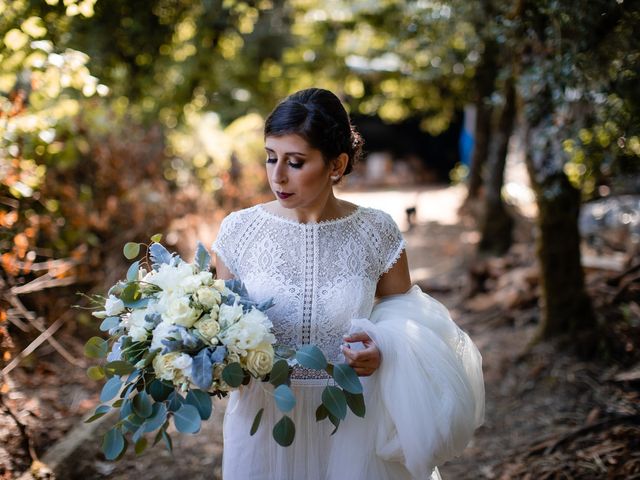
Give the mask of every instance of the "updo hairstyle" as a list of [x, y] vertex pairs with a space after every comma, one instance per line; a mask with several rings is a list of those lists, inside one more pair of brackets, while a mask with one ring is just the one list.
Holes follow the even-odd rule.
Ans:
[[270, 114], [265, 122], [264, 137], [296, 134], [305, 139], [309, 145], [322, 153], [325, 164], [329, 165], [331, 161], [343, 153], [347, 154], [349, 159], [343, 175], [347, 175], [352, 171], [354, 163], [359, 160], [362, 154], [363, 139], [353, 126], [345, 109], [337, 96], [328, 90], [317, 88], [310, 88], [293, 93], [278, 104]]

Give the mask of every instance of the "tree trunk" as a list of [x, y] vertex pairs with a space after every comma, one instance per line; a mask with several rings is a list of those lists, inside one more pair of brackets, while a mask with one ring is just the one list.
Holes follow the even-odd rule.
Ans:
[[487, 168], [485, 207], [481, 228], [482, 236], [479, 245], [479, 252], [500, 255], [508, 251], [512, 243], [513, 218], [507, 213], [501, 194], [504, 181], [504, 173], [509, 142], [513, 129], [516, 111], [514, 80], [510, 77], [505, 84], [505, 101], [497, 128], [493, 136]]
[[535, 194], [539, 211], [537, 220], [538, 234], [536, 250], [540, 266], [541, 296], [542, 309], [538, 337], [546, 339], [566, 334], [572, 338], [576, 347], [584, 353], [591, 353], [594, 339], [592, 335], [596, 322], [590, 299], [586, 293], [580, 251], [580, 236], [578, 228], [578, 218], [581, 202], [580, 191], [573, 187], [562, 169], [554, 168], [558, 163], [557, 156], [563, 154], [559, 142], [559, 132], [554, 132], [551, 121], [551, 115], [541, 116], [537, 125], [529, 125], [527, 129], [527, 147], [526, 162]]
[[477, 114], [475, 128], [473, 153], [469, 175], [467, 201], [478, 198], [483, 181], [483, 170], [488, 154], [491, 126], [492, 108], [488, 101], [488, 99], [494, 91], [495, 81], [498, 69], [497, 65], [498, 45], [492, 39], [485, 42], [485, 48], [481, 62], [478, 66], [476, 81], [477, 94], [476, 103]]

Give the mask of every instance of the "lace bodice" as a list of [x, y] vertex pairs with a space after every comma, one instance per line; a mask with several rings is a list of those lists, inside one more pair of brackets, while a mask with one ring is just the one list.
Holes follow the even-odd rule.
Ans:
[[[252, 299], [262, 301], [274, 298], [275, 305], [266, 312], [274, 325], [274, 333], [278, 342], [295, 348], [305, 344], [315, 344], [322, 350], [330, 361], [342, 361], [340, 346], [353, 318], [368, 318], [373, 307], [376, 285], [381, 275], [393, 266], [404, 247], [404, 241], [393, 219], [387, 213], [371, 208], [359, 207], [346, 217], [317, 223], [301, 223], [275, 215], [260, 205], [229, 214], [222, 223], [213, 250], [237, 278], [243, 281]], [[296, 367], [292, 376], [293, 384], [311, 384], [326, 383], [325, 373]]]

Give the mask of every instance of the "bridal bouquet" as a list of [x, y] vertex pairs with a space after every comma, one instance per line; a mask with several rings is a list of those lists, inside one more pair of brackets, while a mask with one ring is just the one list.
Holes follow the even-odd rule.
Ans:
[[[199, 242], [193, 264], [186, 262], [160, 244], [160, 236], [155, 234], [143, 258], [132, 263], [124, 280], [118, 282], [110, 288], [106, 298], [97, 296], [92, 299], [102, 309], [92, 314], [102, 320], [100, 330], [109, 334], [108, 341], [95, 335], [85, 343], [85, 355], [98, 359], [106, 358], [106, 363], [88, 368], [88, 376], [97, 380], [107, 379], [100, 394], [101, 403], [87, 422], [95, 421], [113, 409], [119, 409], [119, 420], [104, 436], [102, 446], [106, 459], [119, 459], [127, 449], [129, 432], [137, 454], [143, 453], [149, 443], [144, 434], [155, 432], [154, 445], [162, 439], [170, 451], [173, 443], [167, 430], [171, 420], [180, 433], [197, 433], [201, 425], [212, 413], [212, 396], [223, 397], [231, 390], [247, 384], [253, 379], [272, 384], [275, 404], [285, 414], [295, 406], [295, 397], [290, 387], [290, 372], [296, 364], [309, 368], [326, 370], [335, 379], [336, 385], [327, 385], [316, 415], [318, 421], [327, 418], [337, 427], [346, 414], [347, 406], [357, 415], [364, 416], [364, 403], [360, 381], [352, 368], [345, 364], [329, 364], [317, 346], [307, 345], [297, 351], [276, 345], [271, 322], [264, 312], [273, 305], [272, 301], [257, 303], [249, 299], [243, 284], [236, 280], [215, 280], [209, 269], [210, 255]], [[289, 416], [284, 414], [273, 430], [273, 437], [281, 446], [291, 445], [295, 435], [295, 425]], [[129, 242], [124, 247], [124, 255], [132, 261], [140, 255], [140, 244]], [[256, 415], [249, 434], [254, 435], [260, 425], [263, 408]]]

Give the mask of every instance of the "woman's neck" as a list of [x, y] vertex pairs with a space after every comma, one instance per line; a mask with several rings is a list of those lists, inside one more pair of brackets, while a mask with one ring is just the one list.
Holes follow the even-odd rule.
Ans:
[[340, 218], [350, 213], [353, 206], [349, 203], [338, 199], [334, 196], [333, 191], [330, 191], [326, 197], [319, 200], [312, 205], [298, 208], [285, 208], [280, 205], [277, 200], [271, 203], [272, 208], [271, 211], [279, 215], [296, 221], [300, 223], [318, 223], [324, 221]]

